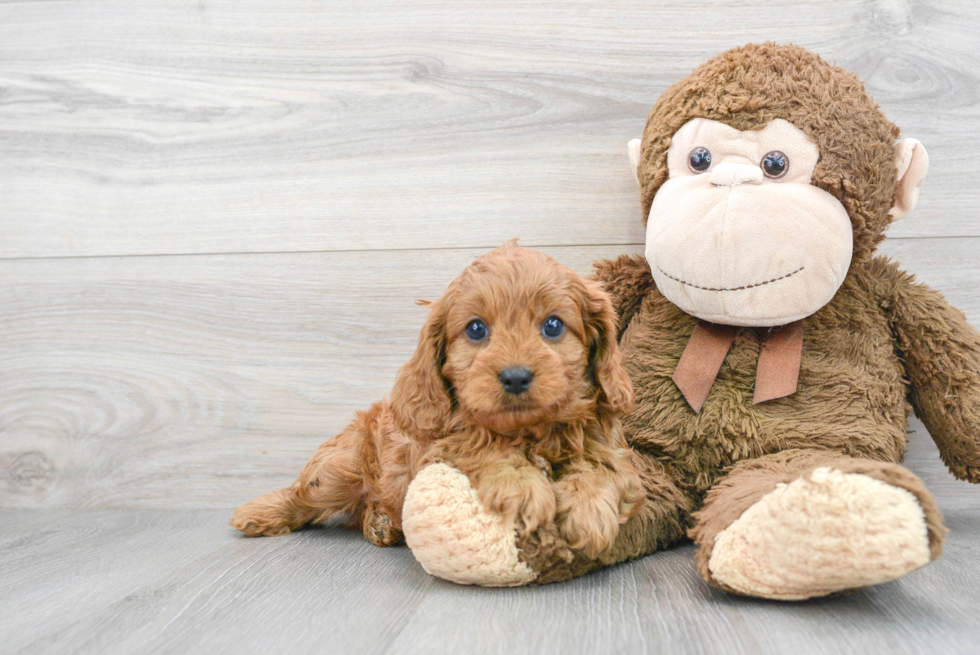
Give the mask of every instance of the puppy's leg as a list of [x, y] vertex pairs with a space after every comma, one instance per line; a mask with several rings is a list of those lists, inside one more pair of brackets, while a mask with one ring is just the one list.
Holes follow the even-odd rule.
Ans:
[[472, 468], [460, 462], [462, 470], [469, 475], [483, 505], [491, 511], [504, 517], [515, 524], [519, 535], [525, 536], [533, 532], [540, 526], [554, 521], [557, 505], [554, 491], [548, 477], [520, 453], [512, 453], [489, 462], [478, 462], [479, 467]]
[[390, 514], [378, 502], [368, 501], [362, 517], [362, 527], [365, 538], [375, 545], [380, 546], [392, 546], [400, 544], [404, 538], [403, 534]]
[[312, 459], [306, 464], [297, 481], [290, 486], [261, 496], [239, 507], [232, 518], [231, 525], [250, 536], [274, 536], [287, 534], [311, 522], [318, 522], [339, 514], [355, 514], [361, 507], [366, 494], [362, 470], [362, 448], [368, 435], [368, 420], [361, 415], [342, 432], [322, 445]]
[[558, 515], [561, 535], [571, 548], [594, 559], [612, 546], [622, 524], [635, 514], [643, 500], [643, 489], [639, 473], [631, 464], [626, 450], [596, 445], [586, 452], [584, 457], [574, 460], [564, 467], [562, 477], [555, 483], [555, 491], [558, 502]]
[[294, 483], [292, 486], [265, 494], [239, 507], [231, 520], [231, 525], [249, 536], [277, 536], [287, 534], [299, 528], [313, 518], [308, 508], [304, 508], [296, 502], [296, 488], [298, 483]]

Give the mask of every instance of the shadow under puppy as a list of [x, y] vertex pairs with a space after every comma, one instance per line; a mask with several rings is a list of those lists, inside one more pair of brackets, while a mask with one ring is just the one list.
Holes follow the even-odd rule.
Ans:
[[400, 370], [390, 397], [358, 415], [347, 428], [321, 446], [291, 486], [262, 496], [239, 507], [230, 523], [249, 536], [286, 534], [307, 524], [346, 514], [375, 545], [394, 545], [402, 541], [402, 509], [411, 479], [425, 464], [444, 461], [468, 476], [482, 506], [530, 540], [540, 552], [560, 542], [592, 558], [611, 546], [621, 526], [644, 500], [641, 482], [622, 434], [619, 417], [632, 408], [633, 390], [618, 349], [616, 317], [609, 298], [596, 282], [586, 280], [544, 254], [509, 243], [475, 260], [431, 306], [413, 357]]

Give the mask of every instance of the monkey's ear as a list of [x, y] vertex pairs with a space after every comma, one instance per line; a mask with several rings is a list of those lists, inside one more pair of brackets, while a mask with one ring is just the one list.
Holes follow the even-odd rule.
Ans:
[[631, 139], [627, 145], [627, 151], [630, 164], [634, 177], [639, 185], [638, 172], [638, 165], [640, 161], [641, 151], [641, 139]]
[[903, 138], [896, 145], [896, 165], [898, 173], [898, 184], [893, 205], [888, 213], [895, 219], [900, 219], [912, 211], [917, 201], [922, 183], [927, 173], [929, 161], [928, 155], [923, 145], [917, 140], [913, 138]]

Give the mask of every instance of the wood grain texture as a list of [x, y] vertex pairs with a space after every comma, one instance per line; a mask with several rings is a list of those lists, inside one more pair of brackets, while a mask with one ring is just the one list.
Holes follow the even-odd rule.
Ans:
[[0, 654], [231, 653], [273, 652], [350, 654], [535, 653], [740, 654], [857, 652], [870, 654], [973, 653], [980, 631], [974, 612], [980, 597], [980, 563], [975, 545], [980, 537], [980, 522], [975, 511], [947, 514], [953, 529], [943, 558], [903, 579], [845, 596], [798, 603], [776, 603], [728, 596], [710, 588], [697, 577], [691, 545], [678, 547], [564, 583], [539, 588], [487, 589], [457, 586], [427, 576], [405, 548], [381, 549], [368, 544], [359, 534], [338, 528], [317, 528], [278, 538], [246, 539], [227, 526], [225, 511], [116, 511], [0, 510], [0, 522], [20, 535], [0, 548]]
[[700, 62], [729, 47], [751, 41], [797, 42], [860, 74], [889, 117], [925, 144], [932, 155], [932, 171], [917, 212], [892, 230], [894, 236], [979, 236], [976, 207], [980, 206], [980, 6], [971, 0], [829, 0], [783, 3], [718, 0], [708, 12], [683, 0], [580, 2], [336, 2], [239, 0], [136, 3], [120, 0], [96, 2], [0, 2], [0, 258], [27, 257], [488, 247], [519, 234], [529, 246], [642, 243], [637, 194], [625, 159], [625, 142], [639, 134], [656, 96]]
[[[0, 260], [0, 478], [0, 506], [95, 508], [201, 508], [236, 505], [261, 492], [288, 484], [320, 443], [389, 391], [397, 369], [412, 353], [426, 311], [413, 303], [416, 298], [435, 298], [480, 249], [380, 253], [368, 252], [207, 256]], [[915, 239], [887, 241], [883, 249], [939, 288], [979, 326], [980, 239]], [[620, 247], [546, 248], [547, 252], [584, 274], [596, 258], [616, 256]]]

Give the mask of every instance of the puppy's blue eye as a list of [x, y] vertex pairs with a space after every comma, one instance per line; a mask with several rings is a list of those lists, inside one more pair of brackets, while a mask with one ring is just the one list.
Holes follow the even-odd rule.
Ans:
[[485, 323], [479, 319], [474, 319], [466, 326], [465, 331], [468, 338], [474, 341], [479, 341], [483, 339], [487, 336], [487, 329]]
[[564, 331], [564, 323], [559, 317], [551, 316], [545, 320], [542, 326], [542, 334], [547, 337], [552, 339], [560, 337]]

